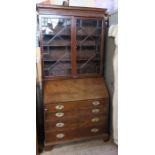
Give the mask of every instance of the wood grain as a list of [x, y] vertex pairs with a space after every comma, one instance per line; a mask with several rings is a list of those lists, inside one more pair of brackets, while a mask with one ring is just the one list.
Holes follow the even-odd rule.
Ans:
[[76, 20], [74, 16], [72, 16], [72, 21], [71, 28], [72, 26], [71, 31], [71, 42], [72, 46], [71, 44], [72, 54], [72, 73], [73, 77], [76, 77], [77, 72], [76, 57], [76, 43], [77, 45], [76, 40]]
[[[102, 29], [104, 24], [104, 19], [106, 15], [106, 9], [102, 9], [81, 7], [67, 7], [47, 5], [38, 4], [37, 7], [39, 22], [40, 35], [39, 39], [42, 53], [42, 70], [43, 70], [50, 65], [60, 57], [64, 52], [64, 48], [62, 47], [59, 49], [58, 47], [63, 46], [67, 46], [71, 51], [71, 56], [68, 52], [65, 59], [61, 63], [67, 67], [67, 63], [70, 62], [67, 72], [70, 74], [65, 74], [65, 68], [59, 69], [60, 65], [57, 69], [57, 75], [49, 71], [47, 74], [47, 71], [42, 74], [43, 80], [43, 93], [44, 115], [45, 141], [45, 149], [50, 148], [54, 145], [63, 143], [68, 142], [94, 138], [97, 137], [103, 137], [103, 139], [107, 140], [109, 136], [109, 97], [107, 88], [103, 76], [102, 78], [103, 68], [103, 55], [104, 45], [103, 45], [105, 37], [104, 36], [104, 30], [101, 31], [102, 38], [101, 38], [100, 55], [101, 59], [100, 68], [100, 73], [94, 72], [94, 64], [97, 60], [94, 60], [92, 65], [87, 67], [93, 70], [88, 72], [84, 71], [79, 73], [78, 68], [77, 59], [88, 59], [92, 55], [81, 56], [81, 57], [77, 54], [78, 49], [77, 47], [79, 44], [76, 37], [77, 25], [77, 19], [98, 20], [102, 20]], [[62, 30], [58, 27], [54, 34], [50, 34], [46, 35], [42, 33], [42, 22], [41, 20], [43, 17], [48, 18], [60, 18], [65, 19], [67, 18], [71, 20], [71, 32], [66, 31], [62, 33], [62, 39], [53, 42], [48, 48], [42, 46], [47, 46], [47, 38], [51, 37], [55, 34]], [[84, 27], [89, 34], [93, 31], [93, 27], [91, 25]], [[83, 44], [91, 46], [94, 45], [94, 41], [88, 40]], [[79, 35], [83, 38], [88, 36], [86, 34], [81, 32]], [[92, 104], [95, 101], [101, 104], [96, 105]], [[45, 42], [43, 42], [43, 35], [46, 36]], [[92, 112], [92, 110], [99, 111], [96, 113]], [[79, 64], [84, 60], [80, 60], [78, 63]], [[92, 37], [96, 38], [98, 36], [94, 35]], [[99, 121], [91, 121], [95, 119]], [[50, 53], [47, 55], [48, 51]]]
[[[51, 132], [56, 131], [63, 131], [67, 130], [67, 131], [73, 128], [77, 128], [78, 127], [77, 120], [78, 119], [73, 118], [75, 119], [64, 120], [54, 121], [56, 122], [50, 121], [46, 121], [45, 124], [45, 128], [46, 132], [49, 131], [53, 131]], [[58, 123], [62, 123], [65, 125], [62, 127], [57, 127], [56, 124]]]
[[65, 80], [45, 81], [44, 90], [44, 104], [54, 103], [58, 103], [70, 101], [74, 101], [91, 99], [108, 98], [108, 94], [107, 89], [105, 85], [105, 82], [103, 78], [86, 78], [84, 79], [75, 79]]
[[103, 18], [104, 16], [102, 15], [106, 15], [106, 10], [108, 9], [99, 8], [83, 7], [74, 7], [72, 6], [68, 7], [53, 5], [45, 5], [37, 4], [37, 11], [41, 14], [46, 14], [61, 15], [65, 16], [65, 15], [69, 16], [70, 15], [74, 16], [91, 17], [89, 18], [94, 17], [98, 17]]
[[[82, 117], [84, 117], [90, 115], [95, 116], [99, 114], [108, 114], [109, 110], [108, 111], [108, 106], [98, 106], [93, 108], [88, 107], [90, 108], [85, 108], [78, 111], [79, 113], [78, 114]], [[96, 113], [92, 111], [95, 110], [100, 111]]]
[[[107, 129], [108, 128], [102, 125], [95, 125], [97, 126], [92, 126], [85, 128], [76, 128], [72, 130], [59, 131], [51, 132], [47, 132], [45, 133], [46, 141], [47, 143], [56, 144], [60, 143], [61, 142], [68, 141], [74, 139], [79, 139], [83, 137], [91, 137], [104, 134], [108, 134]], [[64, 137], [60, 139], [55, 136], [58, 134], [64, 134]], [[95, 128], [99, 129], [99, 131], [95, 133], [90, 131]]]
[[[78, 127], [82, 129], [82, 128], [91, 126], [95, 127], [96, 125], [100, 125], [107, 126], [108, 124], [107, 125], [108, 119], [108, 117], [103, 115], [98, 115], [96, 116], [87, 116], [83, 118], [81, 116], [81, 120], [79, 120]], [[92, 122], [92, 118], [93, 120], [94, 118], [98, 118], [100, 120], [97, 122]]]
[[[73, 111], [77, 109], [77, 102], [65, 102], [67, 103], [62, 102], [54, 103], [52, 105], [52, 101], [51, 104], [48, 104], [44, 105], [46, 111], [49, 112], [60, 112], [69, 111]], [[57, 106], [60, 105], [64, 107], [65, 108], [58, 110], [60, 109], [56, 109], [56, 105]]]
[[[54, 112], [56, 113], [45, 112], [45, 119], [48, 120], [55, 121], [59, 121], [69, 119], [76, 119], [78, 117], [78, 113], [77, 109], [75, 109], [70, 111], [64, 112]], [[60, 117], [59, 117], [55, 115], [59, 113], [62, 113], [64, 115]]]

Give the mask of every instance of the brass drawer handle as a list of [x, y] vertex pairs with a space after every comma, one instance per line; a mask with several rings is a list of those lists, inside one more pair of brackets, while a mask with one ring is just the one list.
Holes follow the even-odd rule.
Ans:
[[98, 101], [94, 101], [91, 103], [95, 106], [99, 105], [101, 103]]
[[64, 126], [64, 123], [56, 123], [56, 127], [60, 128]]
[[99, 122], [101, 120], [97, 117], [94, 118], [93, 117], [91, 121], [94, 122]]
[[92, 129], [91, 130], [92, 133], [96, 133], [100, 130], [98, 128], [94, 128]]
[[59, 139], [65, 138], [63, 137], [66, 136], [62, 133], [58, 134], [55, 136]]
[[92, 113], [96, 113], [95, 114], [100, 112], [100, 109], [92, 109]]
[[64, 113], [60, 112], [59, 112], [54, 115], [57, 117], [63, 117], [64, 115]]
[[65, 107], [62, 105], [58, 105], [54, 107], [58, 110], [61, 110]]

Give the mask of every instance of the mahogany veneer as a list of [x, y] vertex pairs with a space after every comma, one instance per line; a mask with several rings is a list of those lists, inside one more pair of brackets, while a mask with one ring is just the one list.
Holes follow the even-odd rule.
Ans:
[[[47, 104], [63, 102], [77, 101], [82, 105], [84, 106], [88, 104], [88, 106], [93, 105], [88, 101], [83, 101], [82, 100], [88, 100], [92, 99], [93, 100], [97, 99], [101, 101], [101, 104], [103, 104], [108, 101], [108, 93], [106, 87], [105, 82], [103, 78], [88, 78], [86, 79], [74, 79], [64, 80], [46, 81], [46, 83], [44, 85], [44, 89], [46, 93], [44, 95], [44, 103]], [[69, 104], [65, 106], [74, 106]], [[100, 99], [104, 98], [103, 99], [103, 100]], [[80, 100], [82, 101], [79, 102]], [[75, 104], [77, 104], [76, 102]]]
[[[60, 80], [46, 81], [44, 88], [44, 93], [45, 127], [45, 137], [46, 143], [50, 143], [52, 145], [61, 143], [73, 140], [80, 140], [80, 138], [85, 138], [97, 136], [99, 135], [106, 134], [108, 135], [108, 116], [109, 110], [108, 93], [106, 88], [105, 83], [103, 78], [85, 78], [81, 79], [72, 79]], [[90, 131], [93, 130], [95, 131]], [[56, 137], [59, 136], [61, 137]]]
[[42, 68], [43, 90], [44, 117], [45, 143], [45, 149], [49, 149], [54, 145], [69, 142], [102, 137], [106, 141], [109, 136], [109, 97], [107, 88], [103, 76], [103, 66], [104, 46], [106, 26], [106, 9], [102, 9], [81, 7], [67, 7], [44, 5], [37, 5], [38, 17], [39, 25], [40, 43], [42, 54]]

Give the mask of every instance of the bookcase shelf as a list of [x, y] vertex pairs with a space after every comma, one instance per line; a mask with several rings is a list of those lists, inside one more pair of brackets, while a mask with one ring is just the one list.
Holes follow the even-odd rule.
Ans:
[[42, 50], [43, 58], [43, 66], [45, 69], [45, 75], [54, 77], [54, 76], [63, 76], [75, 74], [101, 74], [102, 66], [102, 55], [101, 53], [102, 49], [101, 45], [102, 39], [102, 35], [103, 27], [101, 19], [86, 18], [81, 18], [79, 17], [74, 20], [70, 18], [57, 17], [57, 18], [51, 16], [47, 18], [45, 16], [41, 18], [42, 43], [43, 51]]

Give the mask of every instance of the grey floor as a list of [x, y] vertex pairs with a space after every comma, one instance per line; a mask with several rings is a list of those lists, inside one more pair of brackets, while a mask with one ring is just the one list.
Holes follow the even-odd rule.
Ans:
[[40, 155], [117, 155], [118, 153], [118, 147], [110, 141], [108, 142], [103, 142], [102, 138], [97, 140], [94, 140], [82, 142], [70, 143], [71, 144], [59, 145], [54, 147], [53, 150], [44, 152]]

